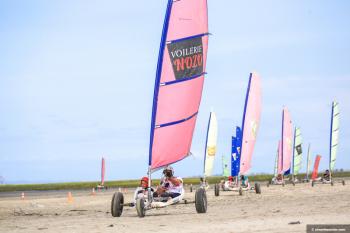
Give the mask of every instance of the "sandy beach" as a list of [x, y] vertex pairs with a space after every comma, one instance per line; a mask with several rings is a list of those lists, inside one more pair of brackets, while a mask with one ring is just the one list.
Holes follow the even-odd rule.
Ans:
[[[262, 182], [262, 194], [258, 195], [253, 192], [246, 192], [241, 196], [234, 192], [220, 192], [220, 197], [215, 197], [212, 188], [207, 192], [208, 202], [208, 210], [206, 214], [197, 214], [193, 204], [171, 206], [163, 209], [156, 209], [148, 211], [145, 218], [138, 218], [135, 208], [125, 207], [122, 216], [118, 218], [112, 218], [110, 211], [110, 205], [112, 194], [117, 190], [99, 191], [93, 196], [90, 191], [72, 191], [73, 201], [69, 203], [67, 197], [67, 191], [51, 192], [31, 192], [25, 195], [25, 199], [21, 200], [21, 193], [3, 193], [0, 197], [0, 232], [89, 232], [167, 232], [171, 233], [188, 232], [231, 232], [306, 232], [306, 224], [350, 224], [350, 180], [346, 180], [348, 184], [344, 186], [338, 183], [334, 186], [326, 185], [317, 185], [312, 188], [310, 184], [303, 184], [267, 187]], [[125, 194], [125, 202], [131, 201], [133, 190], [129, 189]], [[194, 201], [194, 193], [186, 192], [186, 199]]]

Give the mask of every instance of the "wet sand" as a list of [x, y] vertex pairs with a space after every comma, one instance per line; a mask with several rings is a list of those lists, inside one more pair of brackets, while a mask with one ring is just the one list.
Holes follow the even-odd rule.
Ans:
[[[306, 232], [306, 224], [350, 224], [350, 182], [348, 178], [345, 186], [338, 183], [333, 186], [329, 185], [317, 185], [313, 187], [309, 184], [303, 184], [267, 187], [262, 183], [262, 194], [258, 195], [253, 192], [245, 192], [243, 196], [239, 196], [237, 192], [220, 192], [220, 197], [215, 197], [212, 189], [207, 192], [208, 202], [208, 210], [206, 214], [197, 214], [193, 204], [169, 206], [168, 208], [149, 210], [144, 218], [138, 218], [135, 208], [125, 207], [122, 216], [118, 218], [112, 218], [110, 211], [111, 195], [117, 190], [99, 191], [93, 197], [90, 191], [72, 191], [73, 202], [69, 203], [67, 199], [67, 192], [30, 192], [22, 201], [19, 193], [0, 194], [0, 232], [21, 232], [25, 233], [40, 232], [136, 232], [165, 232], [169, 233], [190, 232], [196, 233], [200, 232], [221, 233], [227, 232], [231, 233], [242, 232]], [[131, 188], [125, 194], [125, 202], [131, 201], [133, 194]], [[187, 190], [186, 199], [194, 201], [194, 194]]]

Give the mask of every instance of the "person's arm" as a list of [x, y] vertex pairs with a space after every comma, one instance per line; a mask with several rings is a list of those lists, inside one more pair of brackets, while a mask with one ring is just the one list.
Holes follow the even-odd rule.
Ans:
[[173, 184], [173, 185], [178, 186], [182, 183], [180, 179], [178, 179], [175, 177], [171, 177], [167, 179]]

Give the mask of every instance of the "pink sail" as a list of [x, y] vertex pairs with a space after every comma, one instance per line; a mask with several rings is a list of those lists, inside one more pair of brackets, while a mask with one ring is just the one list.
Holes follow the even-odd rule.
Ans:
[[283, 170], [282, 157], [282, 144], [280, 140], [278, 143], [278, 158], [277, 169], [277, 173], [279, 174], [283, 174]]
[[184, 0], [178, 1], [168, 0], [168, 4], [164, 24], [158, 62], [154, 94], [150, 140], [149, 163], [152, 170], [162, 167], [180, 160], [190, 154], [191, 143], [201, 98], [205, 72], [208, 44], [207, 0]]
[[105, 160], [102, 156], [101, 172], [101, 185], [103, 186], [104, 185], [105, 173]]
[[252, 154], [253, 154], [255, 142], [259, 127], [260, 123], [261, 109], [261, 83], [260, 78], [256, 73], [251, 73], [250, 76], [247, 93], [244, 113], [242, 127], [243, 134], [242, 139], [242, 143], [240, 165], [240, 174], [245, 175], [251, 167]]
[[282, 115], [282, 161], [283, 171], [285, 174], [289, 174], [291, 165], [292, 150], [293, 142], [292, 138], [293, 132], [291, 117], [289, 112], [287, 108], [285, 107], [284, 107]]

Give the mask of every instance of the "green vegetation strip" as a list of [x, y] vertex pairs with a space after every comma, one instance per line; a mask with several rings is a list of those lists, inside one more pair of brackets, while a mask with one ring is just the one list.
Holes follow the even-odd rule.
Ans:
[[[98, 186], [99, 182], [81, 182], [59, 183], [35, 184], [27, 184], [5, 185], [0, 185], [0, 192], [18, 191], [39, 190], [66, 190], [87, 189], [91, 189]], [[118, 181], [111, 181], [105, 182], [105, 186], [109, 188], [116, 188], [120, 187], [122, 188], [126, 187], [130, 188], [139, 186], [139, 180], [122, 180]], [[267, 175], [257, 175], [249, 176], [250, 181], [254, 181], [259, 182], [267, 181], [272, 179], [273, 175]], [[191, 184], [195, 185], [199, 184], [199, 177], [195, 177], [191, 178], [184, 178], [184, 182], [187, 186]], [[224, 177], [219, 176], [207, 177], [208, 182], [212, 184], [220, 182]], [[338, 172], [331, 175], [334, 177], [350, 177], [350, 172]], [[156, 180], [152, 180], [154, 186], [159, 184], [159, 179], [154, 179]], [[305, 177], [305, 174], [298, 175], [298, 179], [301, 180]]]

